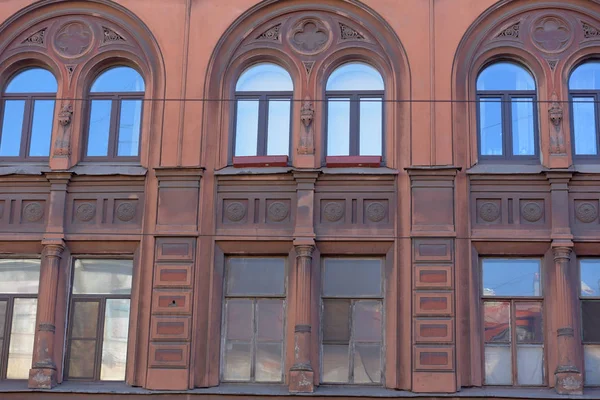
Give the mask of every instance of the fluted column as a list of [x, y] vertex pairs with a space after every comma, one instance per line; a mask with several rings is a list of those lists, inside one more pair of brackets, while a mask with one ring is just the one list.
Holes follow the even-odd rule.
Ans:
[[558, 363], [555, 371], [556, 383], [555, 387], [558, 394], [582, 394], [583, 385], [581, 372], [577, 366], [576, 353], [577, 355], [577, 344], [575, 339], [573, 315], [575, 308], [573, 302], [576, 286], [570, 279], [570, 259], [572, 251], [571, 247], [561, 244], [553, 244], [553, 254], [554, 254], [556, 290], [555, 294], [557, 334], [557, 341]]
[[60, 262], [65, 246], [62, 240], [45, 241], [42, 253], [40, 276], [40, 282], [37, 306], [37, 319], [38, 323], [35, 335], [33, 354], [33, 365], [29, 374], [29, 387], [50, 389], [56, 385], [56, 365], [54, 361], [55, 315]]

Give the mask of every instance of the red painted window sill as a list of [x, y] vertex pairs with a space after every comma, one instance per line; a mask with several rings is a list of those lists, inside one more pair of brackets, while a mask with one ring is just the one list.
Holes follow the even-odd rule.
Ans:
[[380, 167], [382, 158], [381, 156], [326, 156], [326, 167]]
[[233, 166], [238, 168], [249, 167], [284, 167], [288, 165], [288, 158], [287, 154], [282, 156], [233, 156]]

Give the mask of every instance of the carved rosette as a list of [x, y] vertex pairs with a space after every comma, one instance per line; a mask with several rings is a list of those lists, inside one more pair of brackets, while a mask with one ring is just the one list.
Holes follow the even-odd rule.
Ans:
[[96, 208], [94, 204], [87, 202], [83, 203], [78, 206], [75, 213], [76, 219], [82, 222], [88, 222], [92, 220], [95, 216], [96, 212]]
[[337, 222], [343, 217], [344, 213], [344, 207], [340, 203], [336, 202], [328, 202], [324, 207], [323, 212], [324, 218], [328, 221], [333, 222]]
[[246, 213], [246, 207], [240, 202], [233, 202], [228, 204], [225, 210], [225, 217], [229, 220], [233, 222], [239, 222], [245, 217]]
[[499, 34], [496, 35], [496, 38], [507, 39], [518, 39], [520, 35], [520, 29], [521, 21], [519, 21], [502, 30]]
[[488, 222], [493, 222], [497, 220], [500, 216], [500, 209], [495, 203], [491, 202], [486, 202], [481, 205], [479, 211], [479, 216], [483, 221]]
[[53, 44], [55, 51], [61, 56], [65, 58], [77, 58], [82, 56], [90, 50], [94, 41], [93, 33], [90, 27], [82, 22], [77, 21], [67, 23], [60, 28], [54, 37]]
[[298, 21], [290, 31], [288, 35], [289, 42], [292, 48], [299, 53], [307, 55], [314, 55], [319, 53], [326, 49], [331, 42], [331, 32], [324, 22], [315, 18], [308, 18]]
[[117, 207], [116, 214], [117, 218], [121, 221], [126, 222], [133, 220], [136, 214], [136, 206], [134, 203], [128, 202], [123, 202]]
[[280, 222], [284, 220], [288, 217], [289, 213], [289, 207], [285, 203], [281, 202], [274, 202], [268, 206], [268, 220], [275, 222]]
[[524, 219], [529, 222], [537, 222], [542, 218], [543, 214], [543, 209], [538, 203], [532, 202], [528, 202], [524, 204], [521, 210], [521, 214]]
[[380, 222], [386, 217], [387, 213], [386, 207], [382, 203], [378, 202], [375, 202], [368, 205], [366, 209], [366, 213], [367, 219], [373, 222]]
[[589, 202], [585, 202], [580, 204], [576, 207], [575, 215], [576, 213], [576, 218], [580, 221], [584, 223], [590, 223], [595, 221], [598, 217], [598, 212], [597, 207], [593, 204]]
[[26, 205], [23, 210], [23, 217], [29, 222], [35, 222], [39, 221], [43, 218], [44, 214], [44, 208], [39, 202], [33, 202]]
[[533, 44], [540, 50], [547, 53], [558, 53], [564, 51], [571, 43], [573, 39], [573, 33], [569, 24], [563, 19], [557, 16], [545, 16], [537, 19], [532, 25], [531, 36]]

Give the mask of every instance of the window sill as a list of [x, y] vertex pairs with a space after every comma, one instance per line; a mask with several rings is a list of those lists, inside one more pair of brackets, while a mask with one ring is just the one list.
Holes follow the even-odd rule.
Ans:
[[466, 170], [467, 175], [484, 174], [540, 174], [548, 169], [539, 164], [535, 165], [519, 164], [512, 164], [504, 163], [500, 164], [490, 163], [484, 163], [482, 162]]
[[233, 156], [233, 165], [235, 168], [258, 167], [284, 167], [288, 165], [288, 158], [287, 154], [282, 156]]
[[376, 168], [381, 166], [382, 156], [326, 156], [326, 166], [329, 168], [352, 167], [365, 167]]

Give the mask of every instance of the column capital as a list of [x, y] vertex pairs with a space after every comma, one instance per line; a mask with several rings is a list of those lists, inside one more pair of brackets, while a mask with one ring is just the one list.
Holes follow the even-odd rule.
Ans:
[[313, 251], [314, 253], [315, 245], [313, 244], [298, 244], [300, 245], [295, 245], [296, 255], [296, 257], [312, 257]]
[[571, 257], [572, 251], [572, 247], [566, 246], [553, 246], [552, 248], [555, 262], [565, 261], [569, 262]]
[[66, 246], [63, 240], [49, 240], [42, 242], [43, 246], [42, 255], [44, 257], [54, 257], [61, 258]]

